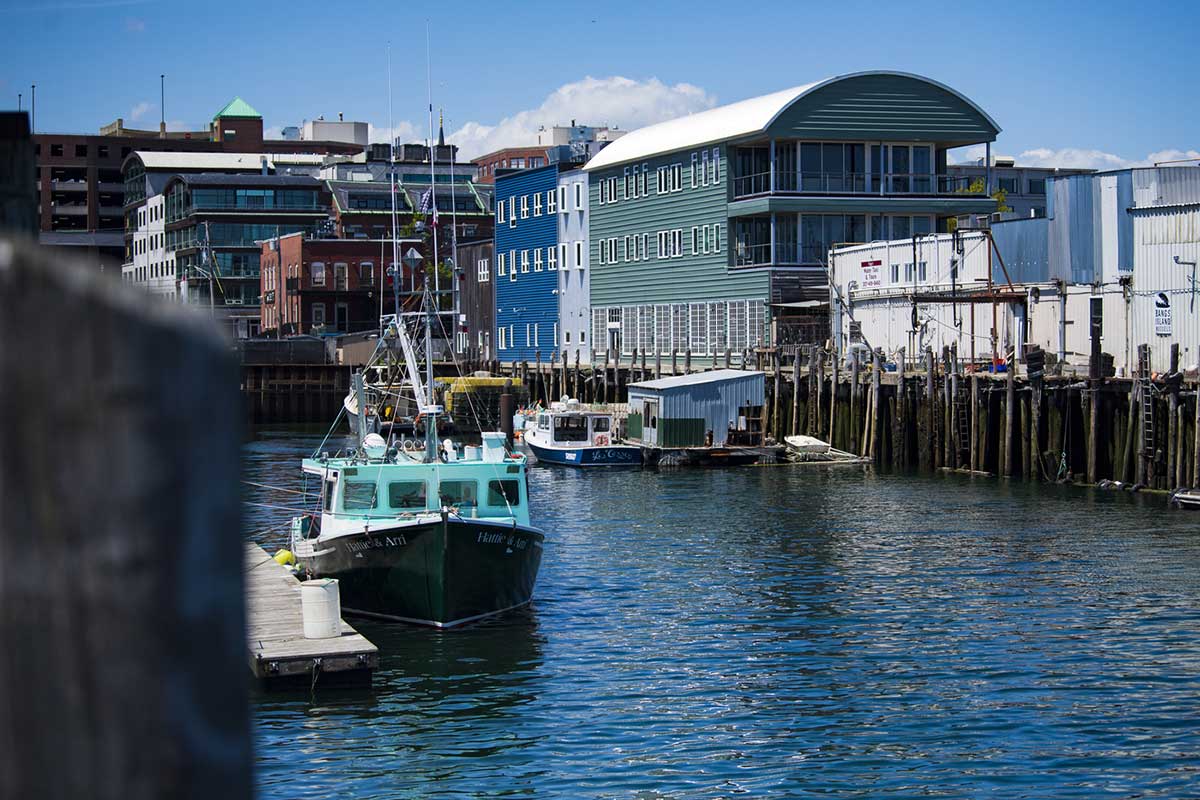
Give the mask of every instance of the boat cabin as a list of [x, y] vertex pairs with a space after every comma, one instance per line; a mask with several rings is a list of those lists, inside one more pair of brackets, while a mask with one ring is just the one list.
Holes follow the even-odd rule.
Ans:
[[536, 420], [537, 439], [544, 444], [572, 447], [589, 446], [608, 446], [614, 443], [614, 421], [612, 415], [604, 412], [580, 411], [577, 406], [573, 410], [568, 404], [554, 403], [549, 411], [538, 412]]

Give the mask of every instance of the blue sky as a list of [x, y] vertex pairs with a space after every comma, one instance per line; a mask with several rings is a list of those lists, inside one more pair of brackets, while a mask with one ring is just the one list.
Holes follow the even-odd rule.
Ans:
[[995, 151], [1035, 162], [1085, 166], [1116, 166], [1200, 150], [1200, 46], [1200, 4], [1179, 2], [1005, 3], [810, 3], [762, 1], [751, 4], [688, 2], [587, 3], [486, 3], [466, 2], [423, 4], [439, 12], [429, 16], [415, 3], [247, 0], [236, 6], [167, 0], [0, 0], [0, 107], [16, 107], [17, 94], [38, 83], [38, 130], [87, 133], [120, 116], [130, 125], [154, 127], [159, 119], [158, 74], [167, 73], [166, 117], [173, 127], [201, 127], [231, 96], [240, 95], [260, 111], [269, 129], [321, 115], [370, 121], [379, 140], [387, 138], [387, 41], [392, 40], [394, 129], [412, 139], [425, 135], [425, 22], [431, 19], [434, 104], [446, 107], [447, 125], [468, 153], [517, 142], [541, 124], [584, 122], [630, 127], [838, 74], [876, 68], [922, 73], [958, 89], [990, 113], [1004, 129]]

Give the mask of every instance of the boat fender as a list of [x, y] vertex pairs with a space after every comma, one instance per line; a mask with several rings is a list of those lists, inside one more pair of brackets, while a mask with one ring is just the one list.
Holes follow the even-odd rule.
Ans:
[[274, 561], [279, 564], [285, 566], [295, 565], [295, 555], [290, 550], [284, 549], [280, 549], [273, 557]]

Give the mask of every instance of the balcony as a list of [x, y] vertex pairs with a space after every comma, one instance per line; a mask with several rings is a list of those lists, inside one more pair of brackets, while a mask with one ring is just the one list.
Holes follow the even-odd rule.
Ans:
[[979, 186], [972, 192], [972, 179], [964, 176], [938, 175], [927, 173], [886, 173], [882, 175], [859, 172], [799, 172], [789, 170], [777, 172], [773, 183], [770, 171], [734, 177], [733, 193], [736, 200], [767, 195], [810, 195], [833, 196], [843, 195], [922, 196], [954, 196], [968, 198], [987, 198], [986, 193]]
[[51, 180], [52, 189], [57, 192], [77, 192], [86, 193], [88, 189], [88, 184], [86, 180]]
[[62, 216], [86, 216], [88, 212], [87, 204], [76, 204], [52, 203], [52, 214]]

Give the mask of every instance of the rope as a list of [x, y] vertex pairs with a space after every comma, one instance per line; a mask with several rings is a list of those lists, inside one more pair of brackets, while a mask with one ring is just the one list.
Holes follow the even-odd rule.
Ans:
[[282, 487], [274, 486], [247, 480], [242, 480], [242, 483], [247, 485], [274, 491], [307, 496], [307, 492]]

